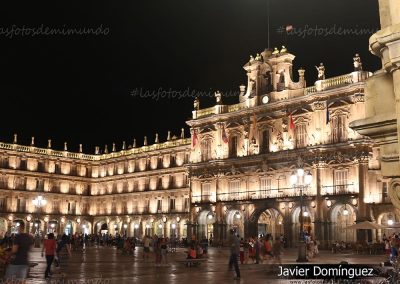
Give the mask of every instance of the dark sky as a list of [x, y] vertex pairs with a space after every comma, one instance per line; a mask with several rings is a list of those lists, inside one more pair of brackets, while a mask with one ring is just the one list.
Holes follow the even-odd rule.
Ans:
[[[64, 141], [68, 141], [70, 151], [76, 151], [78, 143], [83, 143], [85, 152], [92, 153], [95, 145], [110, 144], [115, 141], [119, 147], [124, 139], [129, 145], [135, 136], [141, 146], [144, 134], [148, 136], [149, 142], [153, 143], [155, 131], [159, 133], [161, 141], [165, 140], [167, 129], [179, 136], [180, 129], [191, 116], [193, 97], [156, 99], [139, 97], [140, 92], [164, 90], [173, 90], [182, 93], [186, 90], [213, 93], [216, 89], [225, 92], [237, 92], [239, 85], [246, 82], [246, 74], [242, 67], [248, 60], [250, 54], [254, 55], [267, 47], [267, 0], [158, 0], [131, 1], [84, 1], [56, 3], [37, 1], [5, 1], [0, 8], [1, 103], [0, 122], [0, 141], [11, 142], [13, 133], [18, 133], [20, 144], [29, 143], [31, 136], [35, 136], [37, 145], [45, 146], [48, 138], [52, 138], [54, 148], [61, 149]], [[377, 0], [308, 0], [304, 1], [282, 0], [270, 0], [270, 47], [285, 45], [296, 56], [294, 70], [301, 66], [306, 69], [306, 80], [310, 86], [316, 79], [315, 65], [325, 62], [327, 78], [352, 71], [352, 57], [357, 51], [361, 55], [365, 70], [374, 71], [380, 67], [379, 60], [368, 52], [368, 39], [371, 33], [360, 29], [376, 30], [379, 26]], [[28, 28], [102, 28], [107, 35], [17, 35], [17, 28]], [[304, 37], [277, 33], [278, 27], [292, 25], [298, 31], [307, 27], [338, 30], [346, 28], [365, 35], [308, 35]], [[200, 100], [202, 108], [213, 105], [214, 98], [202, 96]], [[237, 97], [222, 98], [225, 102], [236, 103]], [[5, 33], [14, 26], [16, 30], [12, 35]], [[138, 90], [136, 96], [131, 96], [132, 90]]]

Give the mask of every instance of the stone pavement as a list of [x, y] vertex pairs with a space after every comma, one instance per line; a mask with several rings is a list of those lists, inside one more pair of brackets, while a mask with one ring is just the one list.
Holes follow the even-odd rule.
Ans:
[[[122, 255], [120, 251], [112, 247], [88, 247], [85, 252], [78, 251], [74, 252], [64, 272], [66, 277], [63, 282], [58, 268], [53, 267], [54, 276], [48, 281], [44, 280], [45, 259], [41, 257], [39, 249], [33, 249], [30, 256], [32, 262], [38, 262], [37, 266], [31, 269], [27, 283], [100, 283], [150, 283], [185, 283], [189, 284], [202, 283], [288, 283], [297, 283], [273, 279], [277, 273], [267, 273], [268, 268], [266, 264], [245, 264], [240, 266], [242, 276], [240, 280], [233, 280], [234, 272], [228, 270], [227, 266], [229, 255], [229, 249], [213, 248], [209, 249], [208, 260], [197, 267], [186, 267], [177, 261], [185, 258], [185, 249], [179, 249], [174, 253], [168, 253], [169, 266], [161, 267], [155, 267], [153, 256], [147, 263], [142, 261], [142, 247], [136, 248], [135, 255]], [[321, 251], [319, 256], [311, 260], [310, 263], [327, 264], [336, 264], [342, 261], [347, 261], [352, 264], [378, 264], [386, 259], [384, 255], [333, 254], [329, 251]], [[283, 264], [296, 263], [297, 249], [285, 250], [282, 260]]]

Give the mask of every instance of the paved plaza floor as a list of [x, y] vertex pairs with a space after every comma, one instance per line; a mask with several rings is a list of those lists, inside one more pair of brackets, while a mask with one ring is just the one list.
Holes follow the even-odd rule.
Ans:
[[[119, 283], [182, 283], [191, 284], [200, 283], [204, 284], [209, 283], [296, 283], [298, 282], [281, 281], [276, 279], [277, 273], [269, 272], [267, 264], [248, 264], [240, 265], [241, 275], [241, 280], [234, 280], [234, 271], [228, 271], [229, 250], [225, 248], [210, 248], [207, 261], [196, 267], [187, 267], [176, 261], [185, 259], [185, 249], [179, 249], [174, 253], [168, 253], [168, 266], [156, 267], [152, 256], [147, 263], [142, 260], [142, 247], [136, 248], [134, 255], [122, 255], [121, 251], [111, 247], [94, 247], [87, 248], [85, 252], [75, 251], [69, 261], [67, 267], [60, 273], [58, 268], [53, 267], [54, 274], [50, 280], [44, 280], [45, 259], [41, 257], [39, 248], [33, 249], [30, 256], [31, 261], [39, 264], [31, 269], [27, 283]], [[319, 255], [309, 263], [324, 264], [337, 264], [342, 261], [346, 261], [352, 264], [373, 264], [377, 265], [387, 259], [382, 255], [333, 254], [329, 251], [321, 251]], [[282, 260], [283, 264], [296, 263], [297, 253], [296, 249], [285, 250]], [[319, 282], [308, 282], [315, 284]]]

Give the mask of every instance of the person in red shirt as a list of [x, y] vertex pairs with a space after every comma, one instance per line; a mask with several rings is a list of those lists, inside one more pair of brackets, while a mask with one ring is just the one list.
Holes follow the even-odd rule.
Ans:
[[43, 253], [45, 250], [45, 254], [47, 265], [47, 267], [45, 271], [45, 278], [48, 278], [51, 274], [51, 266], [54, 259], [56, 248], [56, 240], [54, 239], [54, 235], [53, 233], [49, 233], [48, 236], [48, 238], [44, 240], [44, 242], [42, 250], [42, 256], [43, 258]]

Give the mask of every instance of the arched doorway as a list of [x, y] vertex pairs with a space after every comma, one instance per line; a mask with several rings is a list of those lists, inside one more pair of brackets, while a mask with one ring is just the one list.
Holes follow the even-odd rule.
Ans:
[[227, 236], [229, 236], [229, 231], [232, 229], [234, 229], [239, 236], [240, 238], [244, 237], [244, 224], [243, 219], [244, 219], [242, 215], [244, 215], [238, 210], [229, 210], [226, 217], [227, 227], [228, 232]]
[[[387, 212], [380, 214], [377, 219], [377, 223], [381, 225], [390, 227], [395, 228], [396, 228], [398, 232], [400, 227], [399, 221], [400, 223], [400, 216], [396, 214], [393, 212]], [[384, 233], [387, 238], [390, 234], [392, 234], [397, 231], [395, 231], [391, 229], [385, 229], [381, 230], [377, 230], [377, 240], [378, 240], [382, 241]]]
[[356, 220], [356, 212], [353, 206], [349, 204], [336, 204], [332, 209], [331, 213], [332, 229], [333, 233], [332, 235], [333, 241], [340, 241], [338, 242], [344, 241], [345, 243], [354, 242], [356, 241], [356, 230], [350, 230], [346, 229], [348, 226], [353, 225]]
[[198, 217], [198, 230], [197, 235], [198, 239], [202, 239], [206, 238], [208, 240], [212, 239], [214, 236], [213, 237], [214, 232], [215, 214], [209, 210], [205, 210], [201, 212], [200, 213]]
[[57, 220], [50, 220], [48, 223], [47, 233], [55, 233], [57, 232], [58, 222]]
[[64, 234], [68, 235], [72, 235], [74, 233], [73, 226], [73, 222], [71, 220], [67, 220], [65, 224], [64, 230]]
[[15, 219], [12, 224], [11, 231], [12, 234], [17, 234], [19, 231], [19, 227], [21, 224], [25, 224], [23, 220], [21, 219]]
[[80, 231], [81, 233], [89, 235], [91, 232], [91, 223], [86, 220], [83, 220], [81, 224], [80, 225]]
[[[303, 209], [303, 226], [302, 230], [303, 232], [311, 235], [312, 237], [314, 234], [314, 218], [313, 213], [308, 206], [304, 206]], [[292, 215], [293, 231], [292, 237], [293, 243], [295, 243], [299, 240], [300, 236], [300, 225], [301, 221], [300, 216], [300, 207], [296, 207], [293, 211]]]
[[274, 239], [278, 238], [281, 234], [284, 234], [283, 229], [283, 216], [275, 209], [271, 208], [266, 210], [262, 212], [258, 219], [258, 236], [262, 235], [271, 234], [274, 238]]

